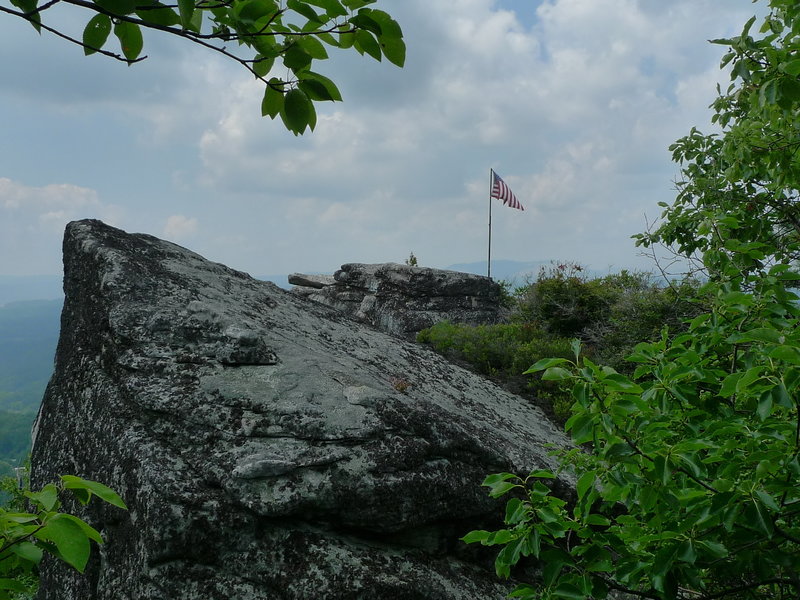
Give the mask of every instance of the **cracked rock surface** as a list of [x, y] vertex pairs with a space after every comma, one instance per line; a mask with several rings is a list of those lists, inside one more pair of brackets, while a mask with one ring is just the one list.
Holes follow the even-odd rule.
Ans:
[[39, 600], [201, 600], [398, 599], [503, 599], [511, 588], [494, 577], [490, 554], [462, 544], [457, 538], [501, 515], [502, 504], [489, 498], [479, 484], [488, 473], [510, 470], [522, 473], [555, 466], [546, 444], [567, 445], [564, 437], [536, 407], [421, 347], [364, 326], [329, 308], [213, 262], [176, 245], [147, 235], [129, 234], [94, 220], [69, 223], [64, 240], [65, 300], [55, 373], [48, 387], [34, 431], [32, 486], [37, 487], [67, 473], [110, 484], [127, 501], [129, 512], [98, 503], [73, 508], [103, 533], [107, 541], [94, 555], [83, 577], [52, 561], [44, 562]]
[[488, 277], [454, 271], [390, 263], [373, 264], [349, 263], [344, 265], [332, 276], [322, 276], [295, 274], [289, 275], [289, 283], [296, 285], [291, 291], [342, 312], [361, 322], [370, 324], [385, 332], [413, 340], [417, 332], [444, 320], [474, 325], [495, 323], [501, 320], [503, 310], [500, 305], [501, 286]]

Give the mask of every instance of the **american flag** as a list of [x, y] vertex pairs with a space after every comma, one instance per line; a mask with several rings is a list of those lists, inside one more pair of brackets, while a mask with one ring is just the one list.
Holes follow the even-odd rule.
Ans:
[[503, 180], [492, 170], [492, 182], [491, 197], [494, 198], [501, 199], [504, 205], [524, 211], [522, 204], [518, 201], [513, 193]]

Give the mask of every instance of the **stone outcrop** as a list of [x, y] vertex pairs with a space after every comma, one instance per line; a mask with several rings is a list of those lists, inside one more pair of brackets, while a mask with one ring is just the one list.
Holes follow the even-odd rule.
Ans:
[[100, 503], [73, 507], [108, 539], [82, 576], [51, 560], [43, 563], [39, 600], [298, 600], [302, 599], [501, 600], [510, 588], [495, 578], [490, 555], [457, 540], [468, 531], [497, 518], [503, 508], [478, 486], [487, 473], [508, 470], [522, 472], [554, 466], [545, 444], [566, 445], [564, 437], [535, 407], [421, 347], [364, 326], [331, 309], [147, 235], [131, 235], [93, 220], [70, 223], [64, 239], [65, 301], [55, 370], [37, 419], [32, 460], [32, 486], [37, 487], [68, 473], [103, 482], [117, 490], [128, 504], [128, 512]]
[[448, 320], [455, 323], [480, 324], [499, 322], [502, 310], [500, 306], [500, 286], [489, 278], [473, 274], [393, 263], [375, 264], [348, 263], [343, 265], [332, 277], [294, 274], [289, 277], [289, 283], [295, 285], [294, 292], [340, 311], [360, 321], [397, 336], [411, 338], [421, 330], [443, 320]]

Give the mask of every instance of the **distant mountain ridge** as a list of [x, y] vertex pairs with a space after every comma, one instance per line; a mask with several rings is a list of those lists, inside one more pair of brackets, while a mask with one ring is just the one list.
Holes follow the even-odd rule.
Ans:
[[48, 300], [32, 300], [8, 302], [0, 307], [0, 474], [9, 474], [12, 468], [24, 462], [30, 448], [30, 429], [54, 367], [54, 358], [59, 330], [62, 299]]
[[[492, 260], [491, 267], [491, 277], [496, 280], [507, 280], [513, 283], [522, 284], [528, 279], [535, 278], [541, 267], [550, 264], [552, 260], [526, 261], [519, 261], [504, 259]], [[487, 263], [485, 260], [468, 263], [461, 263], [450, 265], [445, 269], [481, 275], [487, 275]]]
[[16, 276], [8, 275], [0, 275], [0, 307], [12, 302], [35, 300], [50, 300], [63, 298], [63, 292], [62, 285], [63, 279], [61, 275]]

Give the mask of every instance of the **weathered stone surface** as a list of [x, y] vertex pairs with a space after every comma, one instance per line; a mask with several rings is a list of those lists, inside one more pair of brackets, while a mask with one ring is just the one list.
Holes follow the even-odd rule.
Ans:
[[288, 276], [288, 283], [297, 286], [316, 289], [320, 289], [326, 286], [334, 285], [336, 282], [333, 276], [329, 275], [318, 275], [294, 273]]
[[358, 599], [501, 600], [508, 591], [478, 551], [457, 541], [467, 531], [497, 517], [501, 506], [478, 487], [485, 474], [507, 469], [522, 472], [554, 466], [544, 445], [567, 443], [537, 408], [422, 348], [357, 323], [335, 311], [205, 259], [179, 246], [144, 235], [131, 235], [93, 220], [70, 223], [64, 239], [65, 299], [56, 368], [36, 423], [32, 465], [33, 486], [39, 486], [67, 472], [109, 484], [127, 500], [129, 512], [95, 503], [78, 509], [108, 540], [82, 577], [54, 562], [44, 562], [39, 600], [247, 600]]
[[443, 320], [459, 323], [482, 324], [499, 322], [502, 310], [500, 304], [500, 286], [489, 278], [473, 274], [392, 263], [374, 264], [348, 263], [333, 275], [334, 283], [326, 279], [324, 284], [310, 279], [307, 284], [302, 278], [311, 276], [293, 275], [289, 282], [297, 286], [293, 291], [317, 302], [324, 304], [389, 333], [403, 337], [412, 337], [421, 330]]

